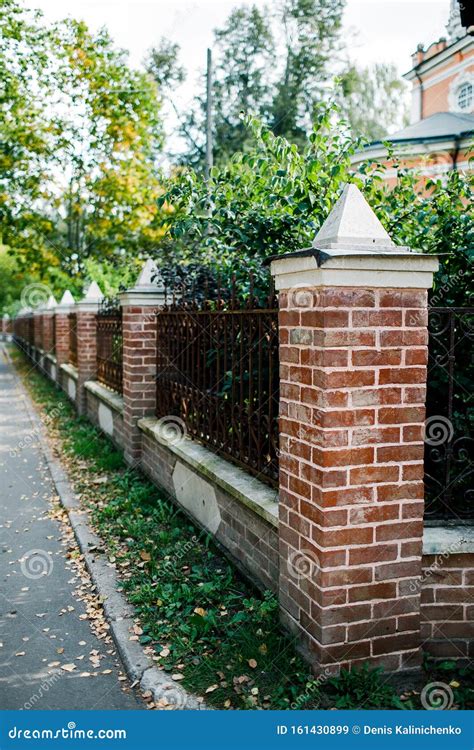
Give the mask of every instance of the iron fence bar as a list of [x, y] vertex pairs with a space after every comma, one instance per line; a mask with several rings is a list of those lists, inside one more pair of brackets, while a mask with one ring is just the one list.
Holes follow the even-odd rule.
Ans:
[[[277, 425], [271, 425], [262, 417], [263, 401], [274, 400], [276, 396], [268, 391], [276, 382], [268, 366], [270, 348], [278, 347], [277, 322], [277, 307], [255, 308], [248, 304], [240, 307], [232, 294], [229, 308], [222, 309], [223, 304], [219, 292], [215, 308], [210, 303], [186, 303], [176, 309], [160, 311], [157, 316], [157, 417], [173, 415], [183, 418], [189, 435], [273, 486], [277, 486], [277, 453], [273, 434]], [[272, 329], [261, 321], [269, 317], [273, 320], [274, 337], [269, 336], [267, 331]]]
[[434, 443], [428, 434], [425, 443], [425, 488], [426, 505], [425, 520], [437, 522], [468, 522], [474, 520], [474, 493], [469, 483], [474, 471], [474, 438], [473, 433], [474, 415], [472, 381], [474, 372], [472, 354], [473, 326], [474, 307], [430, 307], [429, 312], [429, 360], [427, 390], [427, 432], [430, 422], [439, 424], [446, 434]]

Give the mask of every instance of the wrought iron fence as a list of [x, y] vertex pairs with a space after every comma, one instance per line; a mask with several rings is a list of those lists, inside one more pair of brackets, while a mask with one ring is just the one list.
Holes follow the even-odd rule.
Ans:
[[427, 416], [425, 434], [425, 520], [440, 520], [465, 521], [474, 519], [474, 403], [472, 386], [474, 377], [474, 351], [472, 345], [474, 337], [474, 308], [470, 307], [431, 308], [429, 312], [429, 329], [430, 333], [427, 394]]
[[276, 486], [278, 481], [278, 425], [277, 421], [279, 390], [278, 329], [276, 301], [273, 292], [262, 306], [254, 297], [251, 282], [249, 295], [245, 300], [237, 297], [234, 279], [228, 294], [217, 288], [215, 294], [206, 294], [199, 300], [182, 290], [180, 299], [173, 301], [157, 314], [157, 417], [183, 420], [187, 434], [210, 447], [212, 451], [228, 459], [269, 484]]
[[77, 367], [77, 313], [69, 313], [68, 317], [69, 323], [69, 363]]
[[101, 304], [97, 317], [97, 380], [117, 392], [122, 393], [122, 370], [123, 348], [122, 323], [122, 311], [116, 300], [105, 299]]

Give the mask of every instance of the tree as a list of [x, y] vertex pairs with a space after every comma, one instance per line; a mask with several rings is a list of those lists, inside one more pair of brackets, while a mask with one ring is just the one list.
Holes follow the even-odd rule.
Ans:
[[406, 102], [403, 100], [406, 89], [405, 85], [398, 75], [394, 65], [387, 63], [377, 63], [373, 67], [360, 69], [351, 64], [341, 77], [338, 99], [341, 112], [351, 127], [353, 133], [357, 136], [361, 136], [370, 141], [381, 140], [390, 132], [404, 127], [408, 122]]
[[15, 0], [7, 0], [2, 7], [2, 32], [6, 41], [0, 54], [0, 64], [7, 91], [2, 127], [4, 178], [2, 182], [2, 231], [4, 243], [17, 250], [22, 263], [40, 274], [56, 265], [70, 273], [83, 271], [86, 258], [97, 257], [121, 266], [131, 256], [155, 246], [164, 231], [156, 225], [160, 178], [157, 161], [163, 141], [157, 85], [148, 74], [130, 69], [125, 51], [116, 48], [105, 29], [93, 35], [84, 24], [70, 19], [47, 28], [40, 15], [22, 10]]
[[[276, 135], [284, 135], [294, 142], [302, 143], [311, 128], [315, 105], [324, 99], [324, 90], [330, 77], [340, 29], [344, 0], [282, 0], [274, 13], [254, 7], [242, 7], [234, 9], [223, 27], [214, 31], [213, 120], [214, 154], [216, 163], [224, 163], [237, 151], [246, 149], [249, 143], [249, 132], [242, 123], [241, 113], [256, 115], [271, 128]], [[202, 94], [195, 98], [194, 106], [181, 120], [181, 131], [188, 148], [183, 161], [194, 166], [203, 165], [206, 101]], [[157, 55], [161, 67], [154, 73], [156, 80], [162, 80], [167, 66], [161, 55]], [[156, 66], [150, 63], [149, 71], [156, 71]], [[153, 49], [149, 57], [153, 60]]]
[[179, 62], [179, 45], [163, 37], [162, 37], [157, 46], [150, 49], [145, 62], [145, 66], [147, 70], [154, 79], [158, 85], [160, 92], [167, 90], [173, 90], [175, 86], [181, 84], [185, 79], [185, 69]]
[[2, 238], [7, 241], [15, 224], [21, 223], [22, 214], [28, 212], [30, 223], [34, 213], [34, 202], [45, 197], [45, 182], [51, 175], [51, 158], [55, 148], [57, 132], [56, 123], [50, 118], [48, 110], [48, 99], [53, 95], [54, 83], [48, 63], [54, 41], [53, 34], [40, 25], [40, 13], [22, 10], [14, 0], [3, 0], [0, 9], [0, 23], [2, 42], [0, 53], [0, 78], [2, 87], [0, 129], [0, 217]]
[[56, 234], [72, 259], [80, 261], [92, 255], [119, 257], [136, 249], [141, 232], [149, 233], [156, 211], [156, 198], [159, 192], [159, 176], [156, 161], [162, 142], [162, 136], [157, 87], [149, 76], [128, 67], [126, 52], [115, 49], [111, 39], [104, 29], [93, 35], [83, 22], [65, 21], [59, 28], [62, 55], [59, 81], [62, 104], [67, 107], [68, 117], [64, 118], [61, 147], [61, 159], [64, 167], [65, 185], [58, 205], [59, 219], [55, 223]]
[[312, 125], [315, 104], [324, 100], [324, 87], [327, 83], [334, 67], [338, 38], [340, 32], [345, 0], [284, 0], [281, 9], [281, 20], [284, 42], [284, 70], [276, 85], [269, 124], [275, 135], [282, 135], [293, 141], [302, 142]]
[[[224, 163], [234, 152], [244, 149], [250, 135], [244, 126], [239, 115], [250, 112], [264, 117], [271, 105], [271, 79], [274, 56], [274, 45], [272, 32], [266, 17], [256, 6], [236, 8], [232, 11], [223, 27], [214, 31], [215, 43], [213, 47], [213, 136], [215, 159], [217, 163]], [[204, 95], [197, 95], [191, 109], [181, 120], [180, 130], [187, 147], [186, 162], [196, 165], [203, 164], [205, 152], [205, 124], [206, 100]], [[205, 82], [201, 88], [205, 92]]]

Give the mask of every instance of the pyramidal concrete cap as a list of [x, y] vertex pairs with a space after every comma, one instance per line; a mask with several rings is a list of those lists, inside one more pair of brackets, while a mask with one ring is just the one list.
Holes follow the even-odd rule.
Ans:
[[376, 252], [383, 248], [386, 252], [401, 250], [394, 243], [356, 185], [348, 183], [344, 188], [341, 195], [316, 235], [312, 246], [319, 249], [336, 249], [346, 250], [351, 248]]
[[46, 311], [47, 310], [51, 310], [55, 308], [57, 304], [57, 303], [53, 295], [50, 295], [45, 306]]
[[164, 289], [164, 284], [156, 264], [153, 260], [149, 258], [145, 262], [134, 286], [132, 291], [146, 291], [159, 292]]
[[75, 305], [75, 301], [70, 291], [66, 290], [63, 294], [63, 295], [60, 301], [59, 306], [64, 306]]
[[82, 301], [87, 302], [98, 302], [102, 300], [104, 296], [97, 283], [93, 280], [87, 289]]

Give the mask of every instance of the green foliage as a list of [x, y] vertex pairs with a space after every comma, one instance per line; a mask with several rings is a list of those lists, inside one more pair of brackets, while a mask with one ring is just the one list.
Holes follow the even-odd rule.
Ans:
[[346, 0], [286, 0], [282, 5], [281, 21], [284, 38], [284, 69], [277, 83], [271, 110], [270, 128], [277, 135], [282, 135], [295, 142], [303, 142], [314, 121], [314, 107], [325, 100], [324, 87], [332, 75], [334, 60]]
[[350, 670], [342, 669], [340, 675], [336, 678], [329, 678], [328, 683], [329, 693], [334, 699], [336, 709], [359, 709], [404, 708], [395, 690], [388, 682], [381, 669], [371, 669], [365, 663], [363, 667]]
[[273, 254], [295, 250], [310, 244], [317, 229], [336, 200], [342, 183], [351, 179], [350, 158], [358, 146], [342, 129], [333, 131], [331, 125], [334, 110], [330, 107], [320, 107], [313, 131], [302, 151], [285, 139], [274, 135], [255, 118], [245, 118], [253, 140], [246, 153], [237, 153], [227, 164], [213, 169], [209, 185], [192, 169], [181, 169], [165, 185], [166, 191], [160, 200], [164, 204], [168, 203], [174, 208], [168, 217], [169, 239], [160, 250], [160, 260], [172, 259], [186, 263], [196, 261], [216, 267], [225, 279], [235, 272], [243, 284], [248, 282], [249, 268], [262, 280], [268, 276], [268, 271], [262, 268], [262, 260]]
[[173, 206], [166, 216], [167, 237], [160, 247], [159, 262], [201, 263], [217, 269], [225, 280], [234, 272], [243, 287], [248, 281], [248, 270], [252, 269], [263, 288], [269, 272], [262, 268], [262, 261], [274, 254], [294, 251], [311, 244], [315, 234], [339, 196], [342, 184], [353, 181], [360, 186], [370, 204], [396, 243], [424, 252], [441, 254], [441, 268], [436, 277], [433, 298], [435, 304], [467, 304], [472, 284], [472, 258], [474, 254], [474, 215], [465, 208], [473, 202], [473, 177], [454, 170], [444, 179], [422, 181], [417, 173], [400, 167], [394, 158], [394, 169], [398, 169], [398, 183], [389, 190], [384, 179], [384, 168], [374, 163], [363, 164], [357, 174], [351, 169], [351, 158], [361, 144], [350, 137], [344, 123], [336, 124], [338, 109], [334, 106], [320, 106], [313, 129], [303, 148], [299, 149], [285, 138], [277, 137], [256, 118], [245, 118], [252, 139], [244, 153], [237, 153], [227, 164], [213, 169], [209, 184], [195, 171], [189, 168], [179, 170], [167, 181], [160, 204]]
[[106, 31], [90, 32], [84, 23], [70, 19], [50, 26], [46, 25], [40, 14], [25, 10], [14, 0], [5, 0], [0, 11], [2, 41], [0, 67], [3, 83], [1, 136], [0, 230], [4, 243], [16, 250], [21, 263], [32, 274], [42, 278], [55, 268], [68, 273], [83, 273], [86, 258], [98, 258], [120, 268], [130, 256], [144, 253], [162, 237], [162, 228], [156, 226], [157, 198], [160, 193], [158, 159], [163, 142], [157, 86], [149, 75], [130, 69], [125, 51], [116, 48]]

